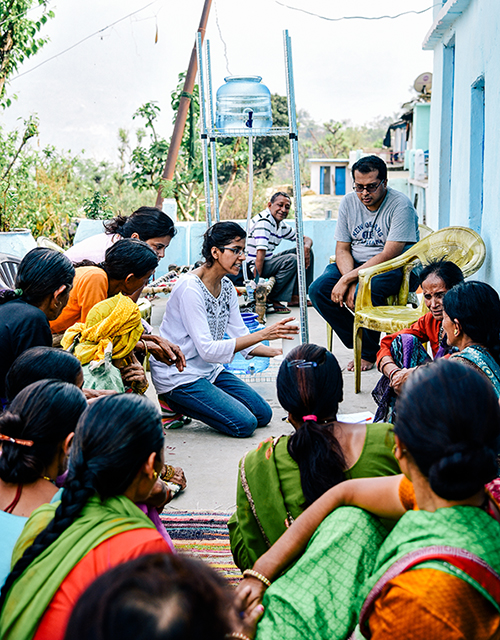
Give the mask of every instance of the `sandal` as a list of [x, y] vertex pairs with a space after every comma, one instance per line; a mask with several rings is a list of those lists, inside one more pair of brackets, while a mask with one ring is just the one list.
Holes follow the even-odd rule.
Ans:
[[163, 430], [165, 435], [167, 430], [181, 428], [190, 423], [192, 420], [191, 418], [180, 413], [176, 412], [169, 407], [166, 402], [162, 397], [158, 398], [161, 410], [161, 415]]
[[270, 313], [283, 314], [287, 314], [291, 313], [291, 310], [286, 306], [276, 302], [272, 302], [272, 308], [267, 312]]

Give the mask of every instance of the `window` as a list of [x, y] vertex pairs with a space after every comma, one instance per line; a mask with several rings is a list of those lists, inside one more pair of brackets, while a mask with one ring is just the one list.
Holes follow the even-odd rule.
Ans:
[[469, 206], [469, 227], [479, 233], [481, 232], [483, 205], [484, 163], [485, 125], [485, 88], [484, 77], [480, 76], [471, 86], [471, 114], [470, 137]]
[[443, 48], [442, 87], [442, 109], [440, 150], [439, 165], [440, 169], [439, 180], [439, 228], [448, 227], [450, 223], [451, 170], [452, 164], [453, 122], [454, 100], [455, 66], [455, 40], [453, 38], [448, 45]]

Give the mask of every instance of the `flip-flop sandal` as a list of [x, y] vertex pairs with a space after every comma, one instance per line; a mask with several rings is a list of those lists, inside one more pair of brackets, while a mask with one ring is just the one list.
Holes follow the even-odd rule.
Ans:
[[273, 304], [273, 305], [272, 309], [267, 313], [286, 314], [290, 314], [291, 310], [287, 307], [283, 305], [279, 305]]

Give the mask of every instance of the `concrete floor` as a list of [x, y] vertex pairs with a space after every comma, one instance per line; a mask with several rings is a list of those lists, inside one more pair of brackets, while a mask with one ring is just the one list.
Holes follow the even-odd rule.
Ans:
[[[281, 419], [286, 415], [277, 400], [274, 380], [277, 365], [272, 363], [270, 372], [261, 374], [265, 379], [251, 384], [270, 404], [273, 409], [273, 419], [267, 427], [257, 429], [252, 437], [244, 439], [232, 438], [222, 434], [196, 420], [181, 429], [168, 431], [165, 440], [165, 459], [167, 463], [183, 467], [188, 483], [187, 489], [167, 505], [167, 509], [188, 510], [210, 510], [231, 511], [235, 510], [236, 485], [239, 461], [246, 452], [256, 447], [263, 439], [293, 432], [291, 426]], [[335, 335], [334, 340], [334, 352], [344, 372], [344, 401], [339, 408], [341, 413], [352, 413], [366, 410], [375, 412], [375, 403], [370, 395], [380, 375], [374, 370], [362, 374], [362, 392], [354, 395], [354, 374], [345, 370], [346, 365], [352, 358], [352, 351], [346, 349]], [[310, 342], [326, 346], [326, 330], [324, 321], [312, 307], [309, 311], [309, 330]], [[161, 296], [153, 301], [152, 323], [157, 334], [161, 322], [167, 298]], [[155, 388], [151, 385], [147, 393], [148, 397], [156, 402]], [[282, 317], [270, 314], [267, 321], [272, 322]]]

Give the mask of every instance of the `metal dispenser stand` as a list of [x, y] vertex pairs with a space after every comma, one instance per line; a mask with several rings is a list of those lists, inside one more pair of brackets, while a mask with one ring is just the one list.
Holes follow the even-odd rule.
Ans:
[[[308, 319], [307, 314], [303, 220], [296, 112], [291, 44], [291, 40], [286, 29], [283, 33], [289, 127], [272, 127], [265, 133], [256, 133], [250, 128], [243, 128], [227, 133], [218, 130], [215, 125], [212, 88], [210, 44], [206, 39], [204, 60], [201, 34], [197, 33], [197, 48], [200, 95], [200, 123], [202, 146], [207, 227], [212, 225], [212, 212], [214, 212], [216, 222], [220, 220], [217, 173], [216, 139], [227, 137], [249, 137], [249, 152], [252, 152], [254, 136], [289, 136], [292, 161], [292, 172], [295, 209], [298, 287], [300, 306], [300, 329], [301, 343], [309, 342]], [[212, 195], [210, 181], [210, 168], [212, 172]]]

